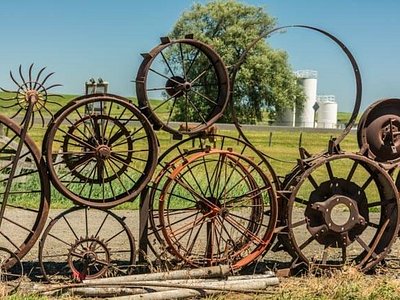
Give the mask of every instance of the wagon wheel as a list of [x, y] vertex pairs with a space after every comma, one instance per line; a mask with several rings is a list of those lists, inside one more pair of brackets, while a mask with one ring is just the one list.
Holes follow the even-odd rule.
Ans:
[[[32, 139], [27, 135], [22, 142], [22, 147], [17, 161], [15, 161], [18, 146], [21, 141], [21, 133], [22, 129], [12, 120], [4, 115], [0, 115], [0, 125], [2, 132], [0, 139], [0, 192], [2, 199], [1, 204], [4, 205], [4, 212], [0, 218], [0, 246], [13, 252], [18, 259], [22, 259], [33, 246], [40, 235], [45, 224], [49, 209], [50, 194], [49, 189], [50, 183], [47, 176], [45, 164], [42, 158], [39, 150]], [[3, 267], [8, 268], [13, 266], [18, 260], [11, 258]], [[11, 171], [14, 163], [15, 165], [14, 176], [10, 177]]]
[[285, 212], [286, 232], [291, 249], [290, 253], [295, 253], [295, 262], [301, 264], [318, 268], [335, 267], [340, 267], [346, 264], [355, 264], [361, 271], [366, 271], [372, 268], [384, 258], [397, 235], [399, 220], [398, 208], [399, 202], [395, 186], [391, 178], [379, 165], [364, 157], [352, 154], [341, 154], [325, 158], [323, 156], [313, 163], [312, 167], [308, 169], [302, 174], [293, 178], [292, 182], [285, 188], [288, 202]]
[[[174, 257], [167, 250], [167, 245], [162, 233], [162, 227], [160, 223], [160, 217], [158, 208], [159, 204], [158, 200], [163, 186], [170, 175], [177, 166], [185, 163], [188, 156], [199, 153], [203, 153], [212, 149], [231, 151], [238, 153], [251, 159], [253, 163], [257, 165], [269, 179], [273, 185], [273, 193], [280, 189], [279, 182], [271, 166], [262, 154], [261, 154], [253, 147], [242, 140], [235, 138], [216, 134], [206, 136], [199, 134], [195, 136], [190, 137], [177, 143], [162, 153], [159, 158], [158, 163], [158, 170], [152, 181], [148, 186], [149, 210], [149, 227], [147, 236], [148, 240], [148, 245], [154, 254], [162, 261], [174, 262]], [[203, 171], [201, 176], [206, 176]]]
[[39, 261], [42, 273], [46, 280], [51, 281], [62, 281], [68, 279], [73, 279], [77, 281], [102, 277], [108, 277], [128, 274], [131, 270], [132, 266], [135, 262], [135, 250], [134, 239], [129, 229], [122, 219], [112, 212], [82, 207], [73, 207], [59, 215], [51, 221], [44, 232], [40, 242], [39, 255]]
[[358, 125], [357, 134], [358, 143], [362, 153], [364, 153], [370, 158], [379, 162], [395, 164], [400, 158], [400, 137], [399, 133], [400, 129], [400, 99], [391, 98], [378, 101], [368, 107], [362, 116]]
[[[159, 216], [163, 237], [168, 246], [167, 250], [186, 263], [194, 266], [211, 265], [226, 263], [232, 264], [233, 269], [240, 268], [256, 260], [270, 244], [276, 221], [277, 205], [275, 195], [270, 181], [260, 168], [249, 159], [239, 154], [224, 150], [211, 150], [206, 152], [202, 152], [186, 157], [186, 163], [176, 167], [165, 182], [160, 193], [158, 206]], [[198, 178], [193, 174], [205, 174], [205, 178]]]
[[[0, 281], [5, 289], [6, 294], [10, 294], [16, 291], [20, 285], [22, 278], [24, 274], [23, 266], [20, 260], [16, 255], [16, 254], [6, 248], [0, 247]], [[8, 266], [13, 265], [11, 268]]]
[[[155, 129], [163, 129], [173, 134], [191, 134], [202, 131], [212, 124], [223, 115], [229, 96], [229, 80], [227, 71], [219, 55], [209, 46], [199, 41], [191, 39], [170, 40], [164, 37], [161, 44], [153, 49], [148, 54], [144, 54], [144, 59], [138, 71], [136, 81], [136, 92], [141, 110], [145, 113], [154, 125]], [[185, 123], [180, 130], [173, 126], [172, 120], [178, 120]], [[157, 103], [149, 100], [161, 97], [162, 101]]]
[[46, 133], [47, 138], [44, 146], [50, 174], [55, 187], [65, 196], [77, 203], [99, 208], [108, 208], [133, 199], [137, 196], [150, 180], [156, 164], [158, 148], [156, 138], [150, 124], [141, 112], [126, 99], [112, 95], [101, 95], [85, 96], [74, 100], [73, 104], [67, 106], [60, 111]]

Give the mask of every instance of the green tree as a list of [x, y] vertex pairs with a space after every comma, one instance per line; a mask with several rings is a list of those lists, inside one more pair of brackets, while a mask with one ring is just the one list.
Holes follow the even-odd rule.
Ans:
[[[213, 46], [227, 66], [232, 66], [238, 61], [248, 45], [261, 35], [274, 27], [277, 20], [267, 14], [264, 8], [245, 4], [234, 0], [216, 0], [203, 4], [194, 4], [190, 10], [184, 12], [176, 23], [169, 36], [173, 38], [181, 38], [191, 32], [195, 38]], [[267, 111], [272, 118], [286, 109], [293, 106], [293, 102], [302, 103], [304, 98], [301, 88], [297, 86], [295, 77], [288, 62], [288, 56], [286, 52], [272, 49], [264, 38], [250, 50], [245, 61], [242, 65], [235, 81], [234, 99], [236, 112], [241, 122], [252, 123], [263, 120], [263, 111]], [[181, 105], [177, 117], [181, 116], [185, 106]], [[230, 121], [230, 117], [225, 114], [223, 121]]]

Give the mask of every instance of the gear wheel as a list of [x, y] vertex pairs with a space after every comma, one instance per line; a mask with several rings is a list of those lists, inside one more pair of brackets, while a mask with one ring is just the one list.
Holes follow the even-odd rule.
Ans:
[[105, 241], [93, 236], [87, 238], [81, 237], [70, 247], [67, 261], [72, 273], [73, 278], [79, 281], [86, 279], [92, 279], [102, 277], [107, 271], [111, 261], [110, 258], [110, 252]]

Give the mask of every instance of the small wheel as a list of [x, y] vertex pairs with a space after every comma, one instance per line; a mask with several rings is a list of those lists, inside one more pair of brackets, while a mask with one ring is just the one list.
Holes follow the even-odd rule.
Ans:
[[[33, 140], [28, 136], [25, 137], [18, 160], [15, 159], [18, 147], [21, 141], [20, 135], [22, 130], [14, 121], [4, 115], [0, 115], [0, 125], [2, 132], [0, 139], [0, 189], [1, 201], [0, 206], [4, 205], [4, 213], [0, 218], [0, 246], [13, 252], [21, 260], [29, 251], [33, 246], [40, 235], [45, 225], [49, 209], [50, 193], [49, 189], [50, 185], [48, 178], [44, 161], [41, 156], [40, 152]], [[10, 172], [13, 164], [16, 164], [15, 174], [10, 178]], [[8, 267], [12, 267], [12, 264], [18, 261], [10, 259]], [[10, 189], [7, 193], [8, 184]]]
[[122, 219], [110, 211], [106, 211], [81, 207], [73, 207], [59, 215], [51, 221], [44, 232], [40, 242], [39, 253], [39, 261], [42, 273], [47, 281], [61, 281], [69, 278], [78, 281], [108, 276], [126, 275], [130, 272], [135, 261], [135, 248], [134, 239], [129, 229]]
[[400, 160], [400, 99], [391, 98], [378, 101], [368, 107], [362, 116], [358, 125], [357, 136], [359, 146], [362, 150], [365, 150], [366, 156], [376, 161], [386, 163], [390, 163], [394, 164]]
[[16, 255], [16, 254], [6, 248], [0, 247], [0, 281], [2, 285], [5, 289], [5, 294], [10, 294], [16, 291], [20, 285], [22, 278], [24, 274], [23, 266], [20, 260]]
[[291, 248], [289, 252], [293, 255], [297, 263], [316, 268], [341, 267], [346, 264], [353, 264], [363, 271], [370, 270], [385, 257], [397, 235], [399, 224], [399, 200], [394, 182], [386, 172], [374, 162], [362, 156], [353, 154], [341, 154], [328, 157], [319, 157], [312, 163], [310, 168], [297, 176], [285, 187], [288, 204], [284, 213], [285, 217], [283, 221], [287, 227], [282, 237], [287, 236], [287, 241]]
[[[265, 252], [271, 241], [276, 222], [277, 206], [275, 195], [270, 181], [260, 168], [249, 159], [232, 151], [220, 150], [212, 150], [191, 155], [185, 158], [186, 163], [176, 165], [172, 172], [163, 184], [158, 200], [158, 214], [163, 237], [168, 246], [168, 251], [189, 265], [198, 266], [224, 264], [231, 264], [234, 269], [243, 267], [254, 261]], [[204, 179], [199, 178], [194, 174], [206, 174]]]
[[47, 132], [44, 148], [52, 181], [57, 189], [65, 196], [77, 203], [99, 208], [109, 208], [135, 198], [147, 184], [151, 177], [156, 165], [158, 148], [156, 138], [150, 124], [141, 112], [126, 99], [111, 95], [101, 95], [82, 96], [59, 112]]
[[[226, 68], [218, 54], [209, 46], [199, 41], [192, 39], [171, 40], [163, 38], [163, 43], [151, 50], [148, 54], [144, 55], [144, 59], [138, 71], [136, 81], [136, 92], [141, 109], [153, 124], [155, 129], [162, 129], [173, 134], [193, 134], [204, 130], [221, 117], [226, 107], [229, 96], [229, 78]], [[182, 122], [181, 128], [174, 127], [171, 121], [178, 121]], [[159, 102], [149, 100], [161, 98]]]

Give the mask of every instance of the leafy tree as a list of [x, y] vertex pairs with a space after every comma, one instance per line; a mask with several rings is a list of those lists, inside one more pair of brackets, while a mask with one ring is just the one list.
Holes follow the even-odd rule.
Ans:
[[[173, 38], [181, 38], [190, 32], [197, 39], [211, 45], [219, 53], [227, 67], [235, 64], [243, 53], [248, 45], [261, 35], [275, 26], [275, 19], [268, 15], [262, 7], [252, 6], [233, 0], [216, 0], [203, 4], [194, 4], [189, 11], [185, 11], [178, 20], [169, 36]], [[293, 73], [288, 62], [287, 52], [272, 49], [263, 39], [252, 48], [240, 69], [235, 82], [234, 98], [236, 112], [241, 122], [254, 123], [263, 119], [263, 111], [269, 112], [270, 118], [293, 106], [293, 102], [302, 103], [304, 99], [302, 90], [296, 83], [296, 78]], [[182, 103], [178, 106], [179, 112], [175, 114], [175, 119], [179, 119], [187, 107]], [[230, 121], [229, 116], [225, 115], [222, 121]]]

